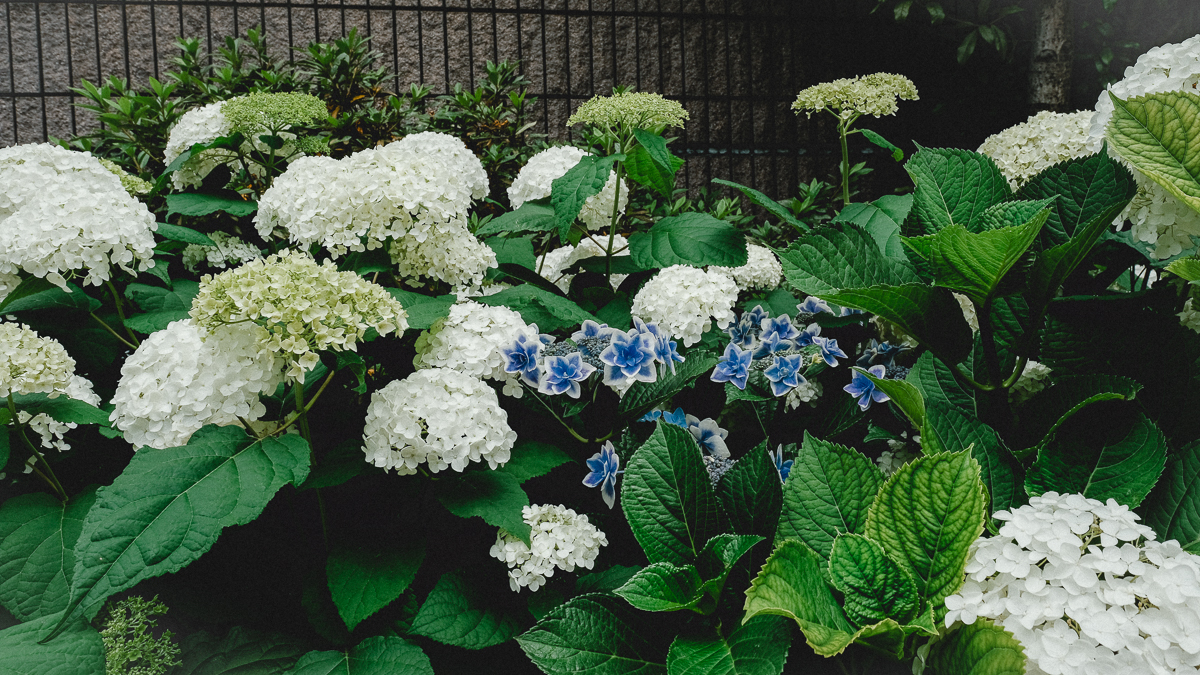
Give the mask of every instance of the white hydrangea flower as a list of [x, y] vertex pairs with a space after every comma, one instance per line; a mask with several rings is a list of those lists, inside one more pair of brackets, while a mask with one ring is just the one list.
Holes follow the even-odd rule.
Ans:
[[465, 226], [465, 221], [431, 227], [422, 240], [412, 233], [408, 233], [392, 241], [389, 252], [392, 262], [397, 265], [398, 274], [407, 284], [415, 287], [423, 285], [423, 279], [434, 279], [451, 285], [455, 294], [470, 295], [480, 289], [487, 269], [498, 266], [494, 250], [476, 238]]
[[965, 295], [958, 293], [951, 293], [962, 309], [964, 318], [974, 333], [979, 332], [979, 325], [977, 311], [973, 301]]
[[353, 272], [340, 272], [330, 260], [320, 264], [303, 252], [285, 251], [265, 258], [254, 260], [215, 276], [207, 275], [201, 278], [199, 291], [193, 302], [190, 314], [196, 325], [213, 330], [223, 325], [238, 322], [252, 326], [264, 350], [284, 356], [289, 367], [287, 374], [289, 381], [299, 380], [320, 361], [319, 351], [355, 351], [357, 342], [362, 340], [368, 328], [373, 328], [381, 335], [407, 329], [406, 311], [385, 289], [362, 278]]
[[797, 387], [792, 389], [786, 395], [785, 400], [785, 404], [788, 410], [793, 410], [799, 407], [801, 403], [806, 403], [812, 407], [816, 407], [818, 398], [823, 394], [823, 387], [820, 382], [813, 380], [806, 380]]
[[883, 451], [875, 461], [878, 466], [885, 476], [890, 476], [906, 464], [919, 456], [920, 452], [909, 445], [905, 440], [887, 440], [889, 450]]
[[[62, 423], [43, 413], [33, 415], [20, 409], [15, 420], [10, 421], [10, 426], [18, 423], [25, 424], [40, 437], [42, 447], [46, 449], [56, 449], [61, 452], [69, 450], [71, 446], [65, 441], [65, 434], [70, 430], [77, 428], [77, 424], [72, 422]], [[94, 393], [91, 381], [79, 375], [73, 375], [60, 393], [72, 398], [98, 407], [101, 402], [99, 396]], [[33, 463], [37, 459], [31, 456], [26, 465], [26, 473], [32, 472]]]
[[945, 598], [947, 628], [957, 621], [972, 625], [979, 617], [994, 620], [1022, 643], [1027, 660], [1026, 673], [1034, 675], [1091, 675], [1095, 673], [1194, 673], [1200, 665], [1200, 559], [1182, 550], [1177, 541], [1157, 542], [1153, 531], [1128, 508], [1111, 499], [1105, 503], [1079, 495], [1050, 492], [1030, 498], [1030, 504], [994, 515], [1004, 523], [995, 537], [981, 537], [973, 545], [966, 569], [968, 578], [957, 594]]
[[[1139, 57], [1134, 65], [1127, 68], [1122, 79], [1100, 94], [1090, 128], [1091, 152], [1099, 151], [1114, 109], [1109, 92], [1122, 100], [1147, 94], [1177, 91], [1196, 92], [1200, 84], [1200, 34], [1182, 42], [1155, 47]], [[1181, 203], [1160, 186], [1130, 166], [1138, 185], [1138, 194], [1116, 221], [1119, 226], [1126, 218], [1133, 223], [1131, 234], [1136, 240], [1155, 245], [1154, 255], [1159, 258], [1169, 258], [1193, 246], [1190, 236], [1200, 236], [1200, 214]], [[1110, 145], [1110, 153], [1120, 159]]]
[[713, 268], [730, 274], [736, 283], [740, 291], [763, 290], [772, 290], [778, 287], [782, 279], [783, 273], [781, 264], [771, 250], [765, 247], [754, 244], [748, 244], [748, 260], [746, 264], [738, 268], [717, 267]]
[[1094, 153], [1089, 135], [1090, 124], [1094, 111], [1089, 110], [1070, 113], [1043, 111], [1029, 117], [1027, 121], [1004, 130], [987, 138], [977, 151], [991, 157], [1008, 180], [1010, 186], [1014, 191], [1035, 175], [1055, 164]]
[[224, 269], [228, 266], [235, 267], [244, 262], [262, 257], [261, 252], [258, 248], [233, 235], [222, 232], [214, 232], [207, 236], [217, 245], [211, 246], [200, 244], [190, 244], [182, 251], [182, 261], [186, 269], [193, 272], [202, 264], [212, 268]]
[[449, 368], [478, 378], [494, 380], [505, 383], [518, 381], [518, 376], [504, 372], [505, 360], [500, 349], [513, 345], [520, 333], [536, 340], [539, 334], [536, 325], [527, 325], [516, 311], [502, 306], [490, 306], [467, 300], [452, 305], [447, 316], [422, 333], [417, 341], [414, 365], [419, 368]]
[[[171, 129], [164, 152], [164, 161], [168, 165], [197, 143], [207, 143], [230, 133], [229, 125], [221, 110], [224, 102], [217, 102], [190, 110], [183, 114]], [[193, 186], [198, 187], [209, 173], [219, 165], [234, 161], [235, 155], [227, 150], [211, 149], [189, 158], [172, 176], [172, 183], [177, 190]]]
[[532, 505], [523, 507], [523, 519], [532, 529], [529, 545], [503, 529], [499, 530], [496, 542], [488, 552], [491, 556], [505, 563], [509, 568], [510, 588], [515, 592], [526, 586], [533, 592], [545, 585], [556, 569], [572, 573], [577, 566], [591, 570], [601, 547], [608, 544], [605, 534], [589, 522], [587, 517], [561, 505]]
[[378, 467], [395, 470], [400, 475], [414, 474], [423, 462], [435, 473], [448, 468], [461, 472], [472, 462], [486, 461], [491, 469], [495, 469], [507, 462], [517, 434], [508, 425], [506, 412], [501, 408], [495, 391], [477, 377], [446, 368], [430, 368], [416, 371], [402, 380], [395, 380], [373, 394], [367, 412], [363, 438], [366, 461]]
[[23, 281], [19, 275], [10, 273], [0, 273], [0, 303]]
[[727, 273], [717, 270], [707, 271], [683, 265], [676, 265], [660, 271], [642, 287], [634, 298], [632, 314], [649, 323], [655, 323], [666, 332], [681, 339], [685, 347], [700, 341], [703, 333], [711, 329], [710, 317], [722, 331], [736, 318], [733, 309], [738, 293], [738, 286]]
[[284, 360], [276, 354], [263, 349], [254, 323], [242, 323], [218, 326], [210, 330], [197, 326], [191, 319], [174, 322], [147, 337], [122, 366], [120, 380], [112, 402], [115, 407], [109, 418], [131, 444], [156, 448], [176, 447], [186, 444], [192, 434], [206, 424], [225, 425], [255, 421], [267, 412], [259, 395], [273, 393], [283, 380]]
[[40, 336], [27, 326], [19, 323], [0, 322], [0, 398], [6, 398], [11, 394], [53, 393], [65, 391], [74, 374], [75, 362], [58, 342], [52, 338]]
[[[551, 196], [552, 182], [564, 175], [588, 154], [585, 150], [571, 146], [557, 146], [541, 151], [529, 159], [507, 191], [511, 207], [516, 210], [527, 201], [542, 199]], [[617, 191], [616, 171], [611, 171], [607, 182], [601, 191], [586, 200], [578, 217], [591, 230], [605, 229], [610, 225]], [[622, 180], [619, 198], [618, 213], [624, 214], [628, 202], [629, 186]]]
[[1010, 390], [1009, 397], [1011, 403], [1016, 404], [1024, 402], [1043, 390], [1048, 384], [1052, 372], [1050, 368], [1036, 361], [1029, 360], [1018, 379]]
[[1185, 303], [1182, 311], [1177, 315], [1180, 319], [1181, 325], [1200, 333], [1200, 312], [1194, 307], [1192, 298], [1189, 298]]
[[14, 274], [22, 270], [66, 289], [65, 275], [87, 270], [81, 283], [99, 285], [110, 278], [113, 265], [133, 274], [153, 266], [155, 218], [145, 205], [126, 192], [119, 178], [103, 167], [97, 159], [87, 153], [70, 151], [52, 144], [32, 144], [0, 149], [0, 252], [0, 274]]
[[[598, 236], [598, 241], [586, 236], [575, 246], [562, 246], [546, 253], [541, 263], [540, 274], [557, 285], [563, 292], [567, 292], [575, 275], [571, 274], [564, 274], [564, 270], [568, 269], [581, 259], [603, 256], [607, 253], [607, 236]], [[618, 234], [613, 237], [613, 251], [621, 250], [615, 256], [629, 255], [626, 238]], [[615, 274], [610, 277], [610, 283], [615, 291], [628, 275]]]

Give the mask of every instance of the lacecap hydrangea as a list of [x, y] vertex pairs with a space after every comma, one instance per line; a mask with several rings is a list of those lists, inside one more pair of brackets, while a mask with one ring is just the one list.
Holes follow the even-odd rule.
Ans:
[[[588, 154], [585, 150], [571, 146], [559, 146], [546, 149], [532, 156], [522, 168], [507, 191], [511, 207], [516, 210], [527, 201], [542, 199], [551, 196], [552, 182], [564, 175]], [[618, 189], [616, 171], [610, 171], [608, 181], [599, 193], [588, 198], [584, 203], [578, 217], [591, 231], [605, 228], [610, 224]], [[624, 214], [628, 199], [629, 190], [627, 185], [622, 184], [619, 196], [618, 213]]]
[[967, 564], [967, 580], [957, 594], [945, 598], [947, 628], [957, 621], [972, 625], [979, 618], [991, 619], [1015, 636], [1023, 644], [1027, 675], [1062, 675], [1195, 673], [1200, 664], [1200, 559], [1183, 550], [1177, 541], [1157, 542], [1154, 534], [1129, 508], [1111, 499], [1106, 503], [1080, 495], [1051, 493], [1031, 497], [1029, 505], [997, 512], [994, 517], [1003, 522], [998, 536], [980, 538], [974, 543]]
[[52, 338], [40, 336], [26, 325], [8, 322], [0, 322], [0, 399], [14, 394], [52, 393], [66, 391], [74, 374], [75, 362], [58, 342]]
[[245, 322], [254, 328], [263, 349], [278, 354], [286, 360], [288, 381], [299, 380], [320, 361], [319, 351], [353, 351], [371, 328], [381, 335], [407, 329], [406, 313], [401, 305], [382, 287], [365, 280], [353, 272], [339, 272], [331, 260], [320, 264], [303, 252], [285, 251], [265, 258], [254, 260], [215, 276], [207, 275], [201, 278], [199, 291], [193, 302], [190, 315], [197, 326], [212, 330], [227, 324]]
[[506, 307], [485, 305], [472, 301], [462, 301], [451, 306], [448, 315], [423, 332], [417, 341], [414, 365], [419, 368], [447, 368], [483, 379], [489, 379], [504, 383], [504, 393], [518, 397], [523, 393], [516, 376], [505, 372], [506, 360], [500, 350], [510, 345], [521, 335], [533, 340], [539, 340], [538, 326], [525, 324], [519, 313]]
[[977, 151], [991, 157], [1008, 180], [1010, 186], [1014, 191], [1035, 175], [1055, 164], [1094, 153], [1089, 133], [1093, 110], [1070, 113], [1058, 113], [1050, 111], [1042, 111], [1028, 118], [1026, 122], [1008, 128], [987, 138]]
[[403, 379], [393, 381], [373, 394], [367, 412], [363, 440], [366, 461], [378, 467], [405, 475], [414, 474], [422, 463], [435, 473], [449, 468], [461, 473], [471, 462], [486, 462], [492, 470], [508, 462], [516, 437], [493, 389], [477, 377], [446, 368], [429, 368], [416, 371]]
[[727, 273], [717, 270], [706, 271], [683, 265], [676, 265], [661, 270], [638, 291], [632, 306], [632, 314], [650, 323], [656, 323], [666, 332], [679, 338], [686, 347], [701, 341], [702, 334], [710, 329], [713, 321], [722, 331], [735, 319], [733, 308], [738, 296], [738, 285]]
[[577, 567], [592, 569], [600, 548], [608, 543], [605, 534], [589, 522], [587, 517], [561, 505], [532, 505], [523, 507], [523, 519], [531, 528], [530, 545], [503, 529], [499, 530], [496, 541], [489, 552], [491, 556], [505, 563], [509, 568], [510, 588], [517, 593], [524, 586], [535, 592], [544, 585], [557, 568], [570, 573]]
[[47, 280], [65, 289], [67, 278], [82, 272], [82, 284], [99, 285], [111, 278], [111, 267], [116, 266], [132, 275], [152, 267], [156, 219], [144, 204], [128, 194], [118, 178], [87, 153], [70, 151], [52, 144], [33, 144], [0, 149], [0, 263], [0, 274], [14, 274], [22, 271]]

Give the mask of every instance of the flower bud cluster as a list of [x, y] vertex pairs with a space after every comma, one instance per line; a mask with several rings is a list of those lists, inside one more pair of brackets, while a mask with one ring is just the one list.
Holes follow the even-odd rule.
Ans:
[[517, 593], [523, 586], [535, 591], [546, 584], [547, 578], [552, 577], [557, 568], [570, 573], [577, 567], [592, 569], [600, 548], [608, 544], [605, 534], [589, 522], [588, 518], [560, 505], [532, 505], [523, 507], [523, 519], [532, 529], [529, 545], [503, 529], [499, 530], [496, 542], [489, 551], [491, 556], [505, 563], [509, 568], [510, 588]]
[[914, 83], [904, 76], [887, 73], [875, 73], [870, 75], [836, 80], [811, 86], [801, 91], [791, 107], [798, 112], [804, 111], [807, 115], [826, 109], [843, 118], [864, 114], [875, 116], [893, 115], [898, 110], [897, 99], [915, 100], [919, 98]]
[[221, 232], [215, 232], [208, 235], [216, 246], [211, 246], [200, 244], [189, 244], [182, 253], [182, 262], [189, 271], [194, 272], [202, 263], [211, 268], [224, 269], [228, 266], [235, 267], [241, 263], [256, 259], [261, 258], [261, 251], [238, 237]]
[[596, 96], [579, 106], [568, 120], [567, 126], [573, 126], [577, 124], [589, 124], [602, 129], [614, 129], [623, 127], [629, 129], [642, 129], [660, 131], [668, 127], [682, 128], [690, 116], [679, 102], [666, 99], [659, 93], [627, 92], [606, 96]]
[[490, 306], [469, 300], [459, 302], [451, 307], [448, 315], [423, 332], [417, 341], [414, 365], [418, 368], [447, 368], [483, 379], [495, 380], [505, 384], [504, 393], [519, 397], [523, 390], [517, 381], [520, 375], [505, 372], [506, 358], [502, 351], [520, 336], [537, 341], [539, 333], [536, 325], [527, 325], [516, 311], [502, 306]]

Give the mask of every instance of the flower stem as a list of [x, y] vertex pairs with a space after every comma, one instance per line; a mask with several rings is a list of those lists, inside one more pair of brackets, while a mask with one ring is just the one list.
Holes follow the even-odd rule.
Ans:
[[[32, 468], [57, 494], [62, 502], [66, 502], [68, 497], [64, 489], [54, 473], [52, 468], [25, 433], [25, 425], [18, 422], [17, 426], [18, 434], [26, 445], [31, 451], [36, 460]], [[17, 411], [11, 390], [8, 395], [8, 405], [13, 421], [17, 420]], [[45, 467], [46, 474], [37, 468], [38, 462]]]
[[[532, 389], [526, 385], [522, 383], [523, 388], [530, 392], [531, 395], [542, 404], [551, 415], [577, 440], [583, 443], [588, 443], [593, 442], [579, 434], [550, 408], [546, 402]], [[611, 437], [611, 433], [606, 438]]]
[[127, 346], [132, 349], [137, 349], [137, 345], [134, 344], [125, 339], [97, 315], [93, 312], [90, 312], [91, 316], [103, 327], [118, 340]]
[[842, 193], [844, 205], [850, 205], [849, 180], [849, 162], [847, 136], [847, 124], [843, 122], [839, 122], [838, 128], [842, 159], [841, 169], [842, 179]]
[[615, 237], [619, 215], [619, 200], [623, 174], [623, 162], [616, 162], [616, 182], [614, 188], [614, 201], [612, 215], [610, 221], [610, 230], [608, 244], [606, 250], [606, 282], [611, 284], [611, 267]]
[[126, 318], [121, 300], [111, 279], [105, 282], [113, 298], [117, 313], [125, 330], [133, 344], [134, 348], [140, 344], [140, 342], [132, 330], [125, 324]]

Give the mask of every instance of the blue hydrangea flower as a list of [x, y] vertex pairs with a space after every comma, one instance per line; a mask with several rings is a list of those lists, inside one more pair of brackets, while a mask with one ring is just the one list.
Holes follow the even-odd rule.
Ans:
[[604, 385], [622, 385], [636, 381], [654, 382], [657, 378], [657, 372], [654, 366], [656, 362], [654, 344], [654, 339], [649, 333], [641, 333], [634, 328], [626, 333], [617, 332], [613, 335], [611, 344], [601, 353], [600, 358], [604, 365]]
[[501, 348], [501, 353], [505, 360], [504, 369], [506, 373], [519, 374], [521, 380], [530, 387], [537, 387], [539, 383], [539, 370], [538, 357], [544, 344], [543, 340], [531, 338], [525, 334], [519, 334], [512, 346]]
[[865, 312], [862, 310], [849, 308], [847, 307], [842, 307], [839, 316], [843, 317], [862, 314]]
[[797, 313], [802, 314], [813, 315], [821, 313], [826, 313], [833, 314], [831, 307], [825, 301], [810, 295], [801, 303], [797, 307]]
[[783, 460], [783, 446], [780, 444], [774, 452], [769, 453], [781, 478], [781, 482], [785, 482], [790, 473], [791, 468], [794, 464], [794, 460]]
[[688, 417], [680, 406], [673, 412], [668, 412], [664, 411], [662, 414], [662, 420], [667, 423], [686, 429], [688, 426]]
[[651, 410], [645, 414], [636, 421], [641, 422], [654, 422], [661, 418], [665, 411], [659, 410]]
[[564, 356], [550, 356], [545, 359], [544, 366], [538, 391], [545, 394], [559, 395], [565, 393], [572, 398], [579, 398], [581, 391], [580, 382], [584, 380], [595, 371], [595, 367], [585, 362], [578, 351]]
[[804, 377], [799, 373], [803, 363], [803, 355], [797, 354], [789, 356], [775, 356], [772, 365], [765, 370], [764, 374], [770, 382], [773, 393], [776, 397], [782, 396], [806, 381]]
[[761, 326], [763, 320], [769, 317], [769, 313], [760, 305], [756, 305], [753, 309], [743, 313], [741, 318], [750, 322], [753, 326], [757, 327]]
[[768, 357], [778, 352], [784, 351], [794, 348], [794, 343], [790, 340], [782, 340], [777, 332], [773, 332], [763, 336], [761, 341], [752, 353], [755, 360]]
[[753, 359], [753, 352], [739, 348], [736, 344], [730, 343], [727, 347], [721, 359], [715, 367], [710, 379], [715, 382], [731, 382], [738, 388], [744, 390], [749, 376], [749, 368]]
[[586, 320], [581, 324], [580, 329], [573, 333], [571, 337], [573, 341], [578, 342], [585, 338], [607, 338], [617, 331], [606, 324], [602, 324], [591, 320]]
[[731, 342], [746, 350], [753, 346], [757, 340], [759, 330], [758, 324], [752, 323], [751, 317], [748, 313], [742, 315], [739, 321], [731, 323], [725, 330], [726, 334], [730, 337]]
[[848, 358], [847, 354], [838, 347], [836, 339], [817, 336], [812, 339], [812, 343], [820, 348], [820, 355], [829, 366], [834, 367], [838, 365], [838, 358]]
[[800, 331], [794, 341], [796, 347], [801, 348], [813, 344], [813, 339], [821, 334], [821, 326], [815, 323], [811, 323], [802, 331]]
[[867, 368], [874, 365], [883, 365], [888, 368], [893, 367], [896, 356], [909, 348], [903, 345], [891, 345], [886, 342], [878, 342], [872, 338], [867, 348], [857, 360], [856, 365], [863, 368]]
[[[881, 403], [890, 400], [886, 394], [875, 387], [874, 383], [858, 370], [854, 370], [851, 384], [847, 385], [842, 389], [858, 399], [859, 408], [864, 411], [868, 410], [873, 402]], [[881, 365], [871, 366], [867, 371], [876, 378], [884, 378], [886, 373], [885, 367]]]
[[777, 334], [780, 340], [791, 342], [795, 340], [800, 334], [791, 321], [790, 317], [786, 315], [782, 315], [777, 317], [764, 319], [761, 324], [761, 331], [764, 338], [769, 335], [773, 334]]
[[653, 338], [655, 360], [662, 364], [662, 373], [664, 377], [668, 369], [673, 376], [676, 372], [675, 364], [684, 362], [685, 358], [677, 352], [677, 343], [670, 339], [670, 335], [661, 330], [656, 324], [643, 322], [639, 317], [633, 317], [634, 329], [641, 333], [649, 335]]
[[702, 449], [709, 455], [727, 460], [730, 456], [730, 452], [725, 443], [725, 439], [728, 435], [728, 431], [719, 427], [714, 419], [708, 418], [701, 420], [690, 414], [687, 418], [687, 427]]
[[602, 496], [609, 509], [613, 508], [615, 503], [617, 476], [624, 472], [619, 470], [620, 460], [611, 441], [606, 441], [599, 453], [586, 460], [586, 464], [590, 471], [583, 479], [583, 484], [590, 488], [601, 487]]

